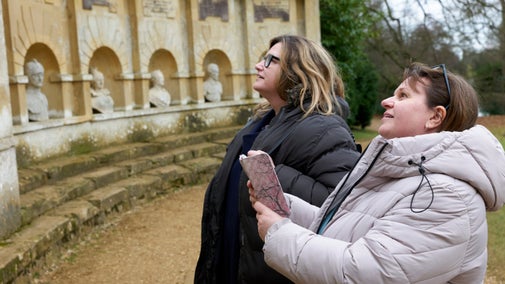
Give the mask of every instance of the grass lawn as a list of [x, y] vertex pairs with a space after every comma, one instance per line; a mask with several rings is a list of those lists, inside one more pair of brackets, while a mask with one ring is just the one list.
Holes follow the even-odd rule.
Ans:
[[[505, 263], [505, 209], [502, 209], [496, 212], [488, 212], [487, 216], [489, 237], [488, 242], [488, 268], [485, 283], [490, 284], [505, 283], [505, 269], [503, 268]], [[495, 135], [505, 148], [505, 116], [490, 116], [488, 117], [479, 118], [478, 123], [484, 125]], [[365, 149], [368, 144], [377, 134], [377, 128], [380, 123], [379, 117], [373, 120], [371, 125], [363, 130], [359, 130], [353, 129], [353, 133], [357, 142]]]
[[[502, 209], [496, 212], [488, 212], [487, 216], [489, 237], [488, 242], [488, 267], [486, 283], [490, 284], [493, 283], [505, 283], [505, 269], [503, 269], [505, 261], [505, 209]], [[498, 139], [505, 148], [505, 116], [491, 116], [489, 117], [484, 117], [479, 119], [478, 123], [486, 126]]]

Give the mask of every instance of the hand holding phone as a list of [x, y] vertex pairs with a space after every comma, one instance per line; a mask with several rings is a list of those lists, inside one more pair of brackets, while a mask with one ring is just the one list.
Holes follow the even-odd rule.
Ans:
[[270, 156], [266, 153], [261, 151], [257, 151], [258, 153], [251, 156], [240, 155], [239, 159], [243, 169], [247, 175], [254, 189], [254, 193], [256, 200], [267, 206], [282, 217], [288, 217], [290, 213], [290, 210], [288, 206], [281, 186], [275, 170], [275, 166]]

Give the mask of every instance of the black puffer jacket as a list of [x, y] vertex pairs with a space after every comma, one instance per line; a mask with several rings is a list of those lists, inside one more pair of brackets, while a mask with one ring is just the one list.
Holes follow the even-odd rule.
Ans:
[[[319, 207], [341, 179], [352, 167], [358, 159], [360, 154], [357, 150], [351, 131], [345, 121], [339, 115], [327, 116], [314, 114], [302, 119], [303, 113], [299, 108], [286, 106], [272, 119], [267, 127], [258, 134], [251, 149], [264, 151], [272, 155], [283, 190], [299, 197]], [[216, 260], [219, 241], [222, 237], [222, 226], [224, 218], [225, 191], [231, 168], [241, 151], [243, 136], [251, 132], [260, 119], [251, 122], [241, 129], [228, 146], [227, 152], [222, 164], [207, 189], [204, 204], [202, 222], [202, 238], [201, 249], [195, 275], [195, 283], [216, 283]], [[281, 283], [289, 281], [266, 265], [263, 259], [262, 249], [263, 243], [258, 235], [255, 212], [251, 205], [246, 184], [247, 176], [242, 172], [240, 179], [239, 191], [240, 239], [239, 282], [244, 283]]]

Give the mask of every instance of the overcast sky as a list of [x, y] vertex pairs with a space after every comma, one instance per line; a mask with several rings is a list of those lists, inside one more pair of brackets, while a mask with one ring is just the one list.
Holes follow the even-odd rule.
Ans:
[[[394, 15], [402, 19], [402, 23], [413, 27], [422, 22], [424, 19], [423, 11], [416, 1], [408, 0], [388, 0], [390, 7], [394, 9]], [[443, 21], [442, 6], [441, 8], [439, 0], [420, 0], [426, 13], [431, 17], [439, 21]], [[482, 28], [479, 33], [473, 33], [475, 40], [471, 45], [477, 50], [482, 49], [490, 45], [496, 43], [489, 40], [489, 36], [486, 32], [486, 28]], [[450, 4], [446, 0], [445, 5]], [[468, 33], [472, 35], [472, 32]]]

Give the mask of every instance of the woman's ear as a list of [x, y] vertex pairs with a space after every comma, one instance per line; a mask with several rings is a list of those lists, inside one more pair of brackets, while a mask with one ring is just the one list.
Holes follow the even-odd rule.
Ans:
[[445, 118], [447, 113], [445, 107], [441, 106], [437, 106], [433, 109], [433, 113], [429, 120], [426, 123], [425, 128], [428, 130], [435, 130], [439, 128], [442, 124]]

